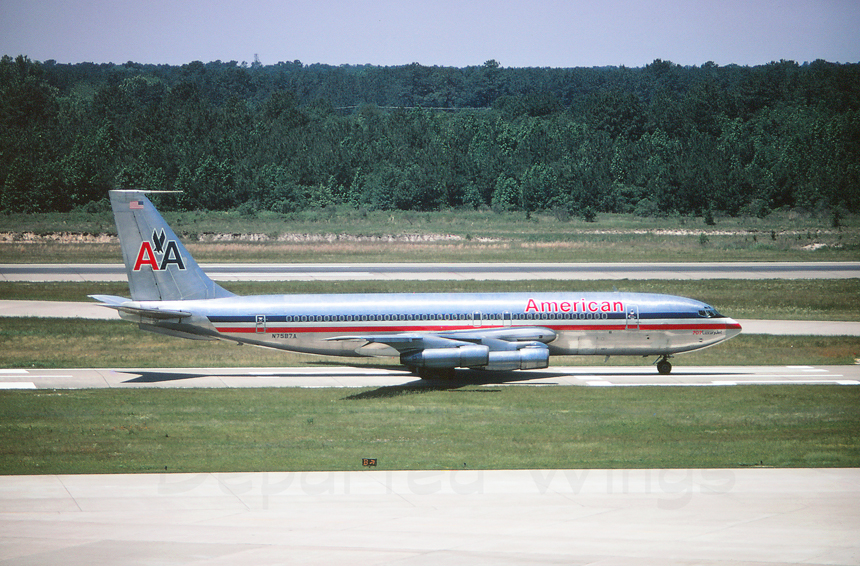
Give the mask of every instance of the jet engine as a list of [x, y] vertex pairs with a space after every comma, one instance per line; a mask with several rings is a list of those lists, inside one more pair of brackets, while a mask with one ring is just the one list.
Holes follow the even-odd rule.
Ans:
[[481, 345], [466, 345], [458, 347], [426, 349], [413, 353], [401, 355], [401, 363], [409, 367], [426, 368], [482, 367], [488, 365], [491, 353], [489, 347]]
[[542, 343], [536, 342], [528, 345], [517, 350], [507, 351], [493, 351], [489, 353], [489, 362], [485, 369], [499, 371], [521, 369], [540, 369], [548, 367], [549, 363], [549, 349]]
[[425, 349], [417, 352], [401, 355], [401, 363], [407, 366], [417, 368], [435, 368], [439, 369], [463, 367], [478, 368], [490, 370], [539, 369], [549, 367], [549, 350], [544, 343], [537, 342], [531, 342], [524, 344], [516, 344], [516, 349], [491, 351], [487, 345], [466, 345], [458, 347]]

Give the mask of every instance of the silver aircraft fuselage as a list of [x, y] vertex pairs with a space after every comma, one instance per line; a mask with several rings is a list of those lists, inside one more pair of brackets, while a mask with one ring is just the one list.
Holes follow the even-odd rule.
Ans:
[[342, 356], [399, 356], [401, 363], [424, 377], [453, 375], [454, 367], [493, 370], [535, 369], [548, 367], [550, 355], [660, 355], [657, 367], [662, 374], [671, 372], [670, 356], [710, 346], [739, 334], [741, 326], [700, 301], [667, 295], [636, 293], [468, 293], [428, 294], [418, 293], [238, 296], [221, 287], [205, 274], [142, 191], [109, 191], [128, 277], [131, 298], [103, 295], [91, 296], [147, 331], [193, 339], [223, 340], [303, 353]]
[[[720, 315], [709, 306], [696, 300], [666, 295], [612, 292], [607, 293], [509, 293], [419, 294], [268, 295], [185, 301], [159, 301], [153, 308], [193, 312], [193, 317], [159, 320], [157, 328], [167, 334], [218, 339], [304, 353], [343, 356], [382, 356], [399, 354], [392, 348], [365, 339], [375, 334], [419, 333], [453, 335], [468, 335], [483, 331], [538, 327], [550, 330], [538, 339], [548, 345], [551, 355], [670, 355], [699, 349], [719, 343], [740, 333], [742, 327], [735, 321]], [[146, 323], [136, 315], [121, 313], [125, 319]]]

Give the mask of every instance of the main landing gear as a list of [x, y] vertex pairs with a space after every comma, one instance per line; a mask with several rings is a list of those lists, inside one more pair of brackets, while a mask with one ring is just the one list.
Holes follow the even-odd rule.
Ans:
[[418, 368], [409, 366], [409, 368], [412, 373], [418, 375], [421, 379], [430, 380], [452, 380], [455, 376], [455, 368], [428, 368], [424, 367]]
[[669, 375], [672, 369], [672, 364], [668, 360], [670, 356], [668, 355], [664, 355], [656, 362], [657, 368], [659, 373], [663, 375]]

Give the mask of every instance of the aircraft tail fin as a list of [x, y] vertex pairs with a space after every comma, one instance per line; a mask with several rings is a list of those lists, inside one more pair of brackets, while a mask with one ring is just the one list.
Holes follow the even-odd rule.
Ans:
[[235, 296], [217, 284], [204, 273], [151, 202], [142, 191], [126, 190], [111, 190], [109, 195], [119, 236], [131, 294], [133, 301], [155, 301], [221, 298]]

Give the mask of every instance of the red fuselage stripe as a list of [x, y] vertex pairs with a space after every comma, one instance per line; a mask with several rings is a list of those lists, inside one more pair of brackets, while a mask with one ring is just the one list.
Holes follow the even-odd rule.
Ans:
[[[356, 333], [440, 332], [447, 332], [463, 330], [471, 330], [505, 328], [513, 328], [499, 325], [485, 325], [478, 326], [444, 326], [440, 325], [430, 326], [315, 326], [266, 326], [264, 330], [255, 326], [227, 327], [215, 327], [218, 332], [227, 334], [232, 333]], [[631, 325], [630, 329], [635, 331], [690, 330], [697, 331], [739, 329], [740, 324], [732, 325], [725, 324], [709, 325], [672, 323], [666, 324], [645, 324], [640, 323], [638, 327]], [[536, 324], [538, 326], [558, 331], [619, 330], [629, 329], [624, 324], [588, 324], [578, 325]]]

